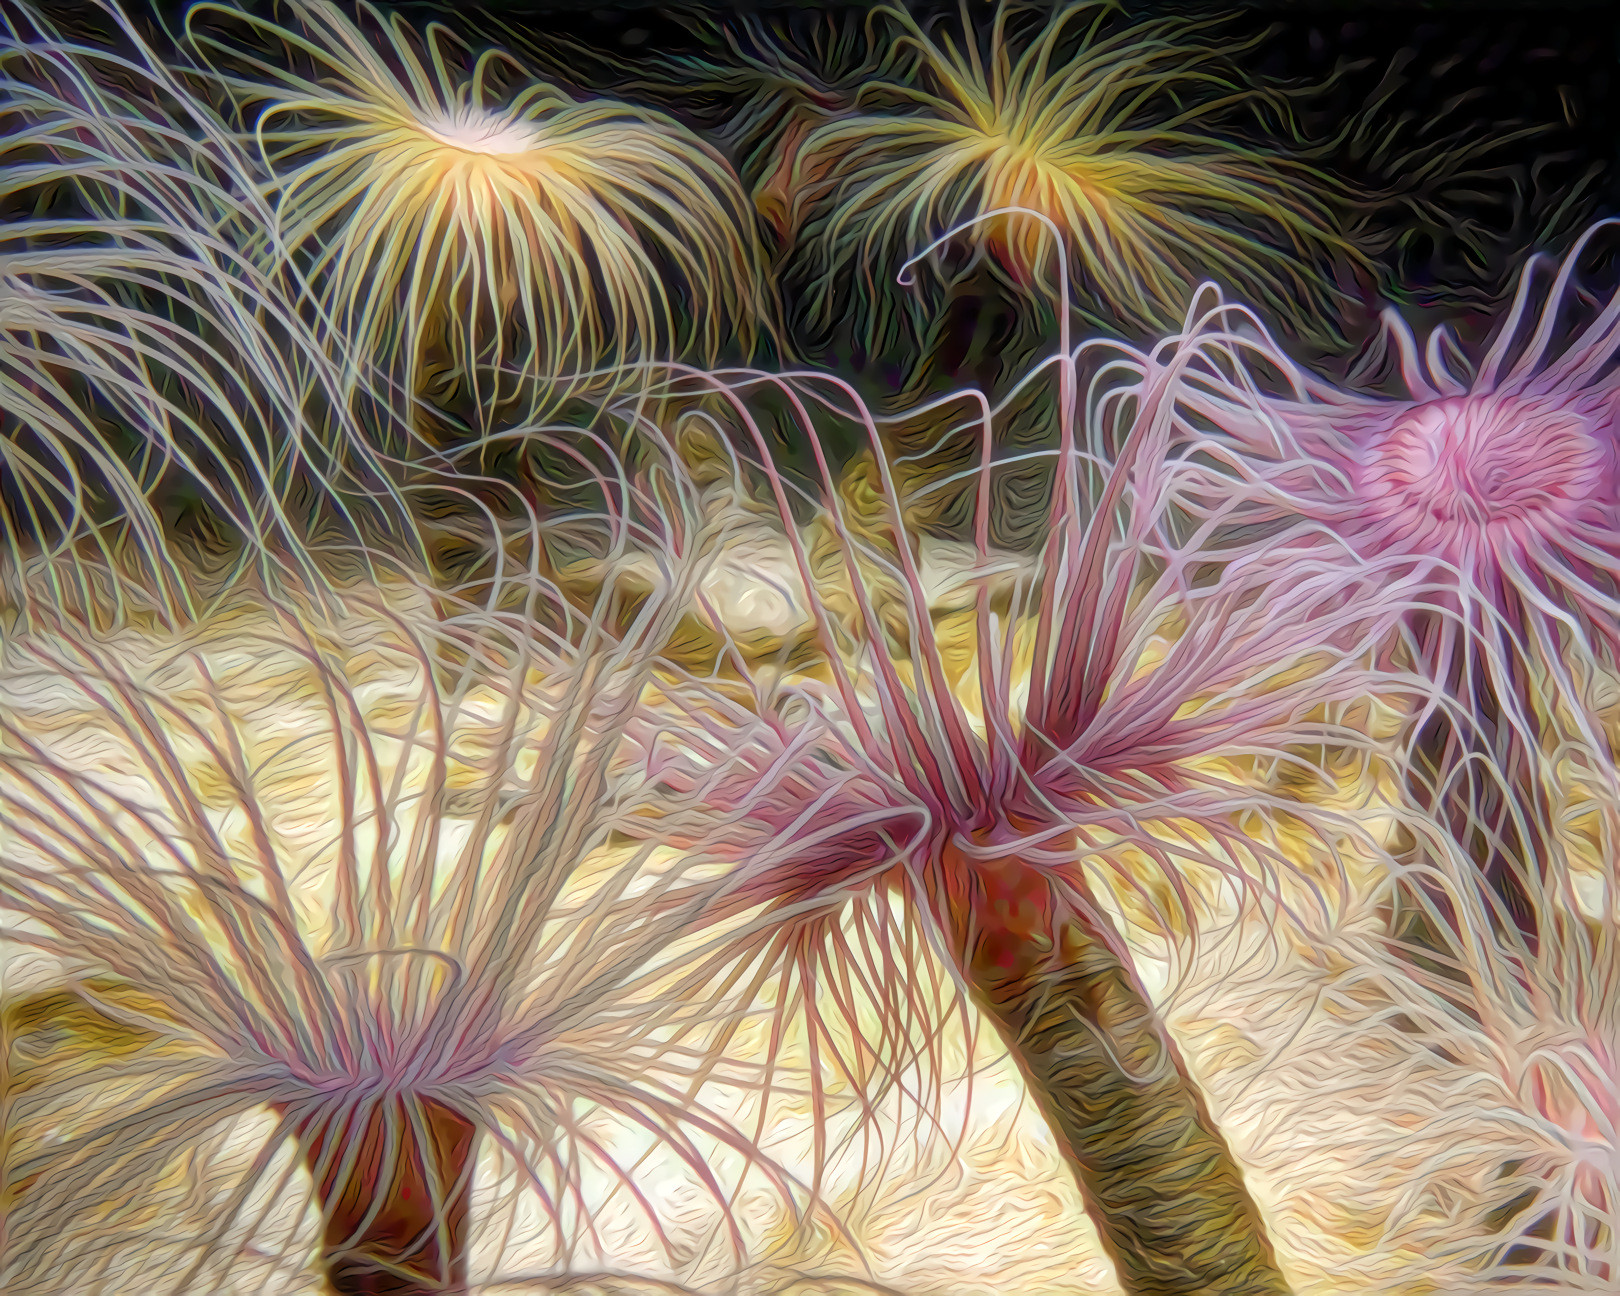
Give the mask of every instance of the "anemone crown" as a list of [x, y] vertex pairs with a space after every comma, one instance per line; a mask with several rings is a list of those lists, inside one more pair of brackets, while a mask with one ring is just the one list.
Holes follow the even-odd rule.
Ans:
[[1388, 543], [1392, 525], [1410, 542], [1445, 548], [1466, 540], [1509, 541], [1525, 528], [1549, 538], [1600, 496], [1606, 481], [1604, 443], [1592, 421], [1555, 398], [1476, 395], [1428, 401], [1410, 410], [1370, 446], [1359, 484], [1368, 506], [1386, 526], [1377, 528], [1379, 545]]

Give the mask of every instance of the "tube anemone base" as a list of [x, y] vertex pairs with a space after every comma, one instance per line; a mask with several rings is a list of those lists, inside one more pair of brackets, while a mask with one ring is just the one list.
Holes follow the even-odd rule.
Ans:
[[[304, 1157], [316, 1179], [317, 1200], [329, 1217], [324, 1232], [323, 1264], [332, 1296], [441, 1296], [466, 1292], [466, 1247], [471, 1191], [470, 1167], [476, 1144], [476, 1128], [458, 1113], [432, 1100], [392, 1097], [376, 1107], [362, 1121], [343, 1116], [314, 1118], [302, 1132], [308, 1140]], [[431, 1156], [435, 1185], [429, 1184], [426, 1156]], [[429, 1147], [412, 1119], [412, 1104]]]
[[1063, 1147], [1125, 1292], [1134, 1296], [1288, 1296], [1258, 1209], [1182, 1060], [1134, 975], [1114, 951], [1106, 935], [1071, 914], [1058, 927], [1052, 886], [1041, 871], [1012, 856], [992, 860], [959, 858], [950, 875], [968, 883], [953, 901], [955, 924], [975, 999], [1006, 1041], [1055, 1137]]

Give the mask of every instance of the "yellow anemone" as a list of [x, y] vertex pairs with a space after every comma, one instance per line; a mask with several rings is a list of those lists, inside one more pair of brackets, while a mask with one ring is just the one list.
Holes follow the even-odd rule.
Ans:
[[[885, 327], [887, 285], [905, 261], [955, 226], [1000, 209], [1017, 208], [1049, 218], [1064, 235], [1074, 286], [1108, 324], [1156, 332], [1179, 322], [1193, 286], [1208, 277], [1227, 282], [1290, 321], [1331, 318], [1337, 295], [1329, 267], [1333, 257], [1357, 255], [1332, 226], [1329, 208], [1300, 178], [1309, 175], [1276, 155], [1207, 133], [1244, 109], [1262, 109], [1266, 93], [1238, 84], [1228, 48], [1188, 40], [1189, 24], [1164, 19], [1106, 33], [1113, 0], [1084, 0], [1059, 12], [1015, 54], [1008, 28], [1014, 6], [1000, 5], [984, 41], [969, 28], [960, 44], [923, 26], [901, 6], [886, 7], [904, 42], [919, 54], [917, 84], [868, 86], [869, 93], [910, 104], [909, 112], [859, 113], [826, 123], [803, 137], [790, 161], [798, 210], [813, 269], [812, 307], [824, 324], [848, 308], [843, 290], [858, 273], [868, 296], [869, 323], [879, 337]], [[1013, 212], [973, 225], [959, 239], [977, 261], [982, 254], [1018, 288], [1050, 302], [1057, 287], [1051, 234], [1040, 220]]]
[[[537, 400], [595, 369], [614, 370], [691, 346], [707, 356], [753, 338], [759, 257], [741, 185], [718, 154], [665, 115], [613, 101], [576, 102], [554, 86], [526, 82], [512, 56], [493, 49], [474, 57], [443, 25], [431, 24], [420, 33], [362, 3], [358, 12], [382, 34], [379, 42], [326, 0], [295, 0], [296, 31], [225, 5], [196, 5], [189, 22], [198, 48], [227, 51], [232, 68], [221, 78], [254, 125], [279, 217], [279, 248], [302, 258], [327, 321], [355, 359], [354, 382], [371, 363], [413, 393], [466, 380], [478, 404], [525, 389]], [[198, 19], [223, 12], [283, 48], [285, 67], [201, 32]]]

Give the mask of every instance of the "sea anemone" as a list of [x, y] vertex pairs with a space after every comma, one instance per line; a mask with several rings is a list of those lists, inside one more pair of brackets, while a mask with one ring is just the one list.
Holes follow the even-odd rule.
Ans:
[[[1606, 221], [1587, 230], [1544, 286], [1541, 257], [1524, 267], [1512, 305], [1474, 364], [1448, 329], [1436, 329], [1422, 346], [1394, 313], [1385, 316], [1403, 391], [1394, 397], [1341, 390], [1295, 365], [1249, 313], [1209, 293], [1193, 306], [1185, 332], [1124, 366], [1151, 392], [1164, 369], [1194, 357], [1172, 416], [1190, 473], [1207, 472], [1208, 499], [1250, 498], [1233, 516], [1232, 542], [1270, 541], [1264, 559], [1280, 582], [1299, 558], [1341, 551], [1370, 578], [1417, 582], [1384, 662], [1414, 664], [1435, 688], [1406, 729], [1407, 791], [1440, 820], [1405, 846], [1408, 862], [1387, 879], [1387, 925], [1353, 950], [1362, 1002], [1343, 1017], [1411, 1083], [1387, 1090], [1388, 1128], [1405, 1127], [1440, 1105], [1469, 1131], [1428, 1152], [1379, 1227], [1386, 1242], [1450, 1264], [1447, 1290], [1519, 1288], [1529, 1282], [1591, 1292], [1612, 1288], [1616, 1272], [1615, 1049], [1612, 719], [1602, 689], [1616, 668], [1617, 529], [1614, 361], [1620, 300], [1579, 290], [1575, 271]], [[1309, 1101], [1346, 1098], [1318, 1075]], [[1201, 509], [1197, 487], [1186, 493], [1189, 517]]]
[[[438, 22], [418, 32], [364, 3], [357, 12], [376, 27], [381, 41], [325, 0], [295, 0], [295, 26], [281, 26], [230, 5], [199, 4], [188, 12], [193, 45], [226, 68], [218, 78], [247, 117], [269, 173], [264, 191], [273, 205], [276, 245], [297, 256], [314, 281], [324, 317], [347, 344], [416, 394], [465, 385], [475, 408], [526, 383], [533, 401], [592, 371], [665, 355], [689, 344], [708, 357], [735, 346], [748, 351], [756, 324], [759, 262], [746, 202], [736, 179], [717, 153], [665, 115], [609, 100], [575, 101], [555, 86], [529, 82], [512, 57], [496, 49], [477, 54]], [[222, 19], [279, 48], [281, 62], [208, 30]]]
[[[721, 1224], [742, 1245], [725, 1176], [762, 1174], [792, 1202], [795, 1188], [702, 1094], [753, 1082], [714, 1048], [745, 1005], [727, 1004], [725, 943], [684, 938], [723, 881], [686, 862], [611, 843], [615, 820], [634, 806], [635, 787], [609, 765], [652, 658], [636, 647], [586, 638], [583, 648], [472, 614], [429, 629], [379, 609], [392, 631], [350, 644], [284, 610], [266, 633], [237, 637], [233, 654], [279, 661], [280, 691], [233, 687], [202, 654], [181, 652], [136, 671], [64, 624], [16, 646], [7, 687], [26, 692], [32, 680], [90, 719], [68, 748], [14, 711], [0, 721], [0, 891], [8, 942], [54, 965], [58, 999], [14, 1009], [7, 1022], [37, 1052], [9, 1091], [4, 1281], [8, 1291], [89, 1291], [123, 1247], [144, 1244], [143, 1290], [213, 1291], [314, 1251], [334, 1293], [464, 1291], [477, 1233], [486, 1223], [498, 1252], [525, 1220], [565, 1259], [613, 1196], [640, 1204], [656, 1233], [659, 1210], [603, 1124], [665, 1148], [713, 1197]], [[163, 1206], [190, 1184], [205, 1212], [166, 1231]], [[222, 1128], [236, 1151], [204, 1166], [192, 1154]]]
[[1613, 436], [1620, 391], [1614, 359], [1620, 344], [1620, 294], [1599, 302], [1570, 327], [1577, 263], [1607, 222], [1590, 227], [1558, 267], [1538, 306], [1540, 257], [1525, 265], [1511, 308], [1474, 368], [1449, 330], [1437, 328], [1422, 347], [1393, 311], [1385, 316], [1405, 391], [1396, 397], [1341, 390], [1297, 366], [1245, 310], [1208, 293], [1192, 311], [1185, 331], [1136, 363], [1138, 373], [1157, 373], [1169, 356], [1195, 356], [1177, 400], [1176, 424], [1188, 459], [1210, 464], [1209, 491], [1225, 499], [1242, 478], [1251, 497], [1241, 523], [1271, 533], [1271, 559], [1282, 572], [1294, 554], [1343, 549], [1361, 566], [1423, 585], [1403, 622], [1399, 651], [1451, 698], [1449, 706], [1426, 706], [1414, 736], [1414, 792], [1447, 804], [1458, 837], [1478, 836], [1474, 850], [1538, 853], [1530, 843], [1551, 831], [1533, 764], [1567, 732], [1597, 751], [1610, 750], [1594, 689], [1620, 659], [1616, 619], [1620, 574], [1620, 450]]
[[[1326, 940], [1314, 1000], [1264, 1066], [1286, 1068], [1288, 1100], [1265, 1116], [1279, 1136], [1310, 1125], [1321, 1162], [1347, 1164], [1349, 1178], [1332, 1180], [1327, 1201], [1351, 1212], [1368, 1244], [1367, 1267], [1385, 1269], [1400, 1255], [1419, 1263], [1446, 1292], [1522, 1291], [1608, 1292], [1620, 1273], [1620, 980], [1620, 876], [1615, 845], [1620, 818], [1607, 759], [1569, 744], [1554, 753], [1561, 776], [1554, 796], [1560, 832], [1543, 837], [1536, 857], [1514, 857], [1518, 894], [1531, 907], [1533, 938], [1462, 843], [1430, 828], [1414, 853], [1415, 864], [1365, 895], [1364, 910], [1383, 909], [1384, 921], [1358, 924]], [[1276, 1165], [1277, 1171], [1323, 1180], [1322, 1171]], [[1409, 1268], [1398, 1281], [1404, 1291], [1415, 1278]], [[1222, 1078], [1234, 1087], [1257, 1076]]]
[[[902, 6], [884, 7], [901, 43], [918, 53], [916, 72], [905, 81], [874, 82], [860, 92], [863, 106], [879, 95], [910, 110], [860, 111], [828, 121], [797, 140], [790, 185], [810, 264], [812, 318], [827, 327], [853, 307], [863, 313], [863, 333], [880, 343], [892, 326], [891, 290], [877, 277], [944, 232], [982, 214], [1016, 207], [1037, 210], [1070, 232], [1073, 278], [1105, 327], [1157, 330], [1180, 318], [1191, 286], [1212, 274], [1257, 295], [1276, 314], [1310, 333], [1333, 335], [1338, 299], [1327, 264], [1350, 251], [1305, 177], [1272, 154], [1215, 134], [1239, 110], [1263, 111], [1265, 92], [1242, 88], [1228, 61], [1232, 50], [1192, 39], [1187, 23], [1166, 19], [1105, 31], [1113, 4], [1095, 0], [1065, 7], [1018, 51], [1012, 21], [1019, 6], [1002, 3], [983, 37], [964, 15], [961, 42], [926, 28]], [[1055, 288], [1039, 227], [1017, 219], [972, 226], [955, 239], [977, 262], [983, 256], [1015, 290], [1044, 302]]]
[[1425, 915], [1424, 937], [1395, 944], [1410, 990], [1401, 1005], [1419, 1025], [1414, 1033], [1444, 1059], [1453, 1075], [1486, 1078], [1496, 1091], [1482, 1115], [1519, 1133], [1521, 1154], [1504, 1163], [1485, 1203], [1496, 1207], [1468, 1241], [1486, 1287], [1506, 1288], [1553, 1276], [1572, 1291], [1611, 1290], [1620, 1275], [1620, 978], [1620, 808], [1609, 754], [1566, 742], [1548, 753], [1558, 777], [1548, 794], [1557, 831], [1539, 837], [1536, 855], [1516, 858], [1514, 895], [1529, 903], [1528, 924], [1502, 898], [1500, 885], [1462, 862], [1456, 849], [1437, 857], [1436, 879], [1426, 894], [1412, 888], [1408, 902]]
[[[1003, 1036], [1075, 1172], [1127, 1291], [1283, 1289], [1257, 1209], [1099, 899], [1108, 875], [1168, 932], [1197, 924], [1207, 886], [1275, 901], [1288, 859], [1271, 834], [1277, 816], [1301, 811], [1246, 784], [1238, 770], [1255, 759], [1307, 765], [1310, 748], [1360, 741], [1323, 717], [1323, 708], [1375, 691], [1370, 660], [1395, 618], [1388, 585], [1358, 577], [1343, 560], [1301, 558], [1286, 592], [1213, 544], [1218, 518], [1169, 547], [1160, 522], [1176, 488], [1177, 463], [1168, 453], [1170, 376], [1142, 399], [1128, 442], [1110, 463], [1082, 454], [1074, 433], [1077, 376], [1066, 338], [1057, 365], [1063, 420], [1046, 546], [1005, 613], [992, 612], [988, 581], [978, 587], [970, 672], [947, 670], [876, 424], [847, 383], [809, 375], [675, 378], [731, 392], [750, 468], [775, 496], [828, 666], [822, 676], [764, 687], [743, 703], [718, 692], [640, 735], [649, 774], [670, 791], [672, 805], [637, 829], [676, 847], [700, 841], [737, 859], [735, 903], [787, 910], [825, 896], [862, 896], [886, 908], [892, 893], [946, 954], [969, 995]], [[892, 544], [868, 544], [849, 520], [817, 438], [818, 410], [863, 422], [889, 510]], [[771, 384], [794, 404], [823, 472], [818, 491], [798, 499], [748, 417], [747, 392]], [[834, 618], [795, 521], [796, 505], [809, 499], [838, 538], [839, 583], [853, 596], [849, 623]], [[988, 568], [990, 484], [999, 469], [987, 403], [973, 501], [976, 558]], [[874, 604], [872, 571], [894, 584], [907, 624], [904, 658]]]

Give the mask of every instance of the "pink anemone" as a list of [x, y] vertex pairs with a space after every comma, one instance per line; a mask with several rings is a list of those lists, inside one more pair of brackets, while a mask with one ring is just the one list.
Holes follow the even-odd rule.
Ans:
[[[849, 386], [823, 375], [677, 372], [673, 380], [724, 396], [741, 436], [737, 470], [775, 500], [826, 661], [825, 672], [731, 699], [697, 681], [680, 720], [640, 731], [648, 772], [670, 792], [670, 806], [632, 829], [682, 848], [698, 844], [736, 860], [730, 906], [774, 909], [786, 922], [831, 896], [916, 915], [968, 994], [1008, 1043], [1078, 1177], [1128, 1291], [1148, 1291], [1168, 1273], [1208, 1272], [1211, 1290], [1282, 1291], [1257, 1212], [1135, 969], [1108, 893], [1132, 894], [1171, 942], [1208, 912], [1210, 886], [1251, 903], [1283, 904], [1281, 875], [1294, 867], [1271, 830], [1302, 807], [1259, 789], [1241, 771], [1256, 762], [1310, 765], [1307, 751], [1358, 740], [1332, 718], [1335, 706], [1399, 684], [1368, 669], [1410, 591], [1360, 571], [1340, 554], [1300, 555], [1286, 587], [1222, 542], [1221, 515], [1172, 536], [1163, 519], [1183, 491], [1183, 469], [1171, 452], [1171, 403], [1189, 361], [1169, 366], [1139, 398], [1125, 443], [1110, 460], [1083, 452], [1075, 431], [1079, 370], [1066, 336], [1053, 362], [1059, 384], [1057, 465], [1044, 548], [1006, 610], [993, 610], [987, 579], [978, 585], [966, 678], [953, 678], [904, 521], [905, 507], [872, 416]], [[865, 429], [894, 542], [874, 545], [849, 516], [822, 446], [823, 429], [838, 420]], [[767, 385], [792, 412], [821, 472], [816, 488], [801, 488], [774, 466], [747, 396]], [[997, 569], [988, 536], [997, 461], [993, 413], [983, 399], [972, 514], [978, 569]], [[795, 517], [807, 501], [836, 538], [837, 576], [813, 563]], [[1185, 1227], [1220, 1215], [1221, 1245], [1190, 1254]], [[853, 596], [853, 615], [840, 622], [824, 597], [829, 578]], [[897, 590], [905, 634], [896, 634], [878, 601], [882, 587]], [[1353, 823], [1315, 824], [1329, 836], [1357, 835]], [[892, 964], [866, 970], [879, 987]]]
[[1620, 292], [1569, 327], [1573, 301], [1591, 299], [1574, 284], [1578, 261], [1608, 221], [1591, 226], [1561, 263], [1537, 304], [1542, 257], [1526, 264], [1511, 309], [1473, 367], [1448, 329], [1437, 328], [1421, 347], [1409, 326], [1391, 312], [1384, 317], [1405, 391], [1395, 397], [1343, 390], [1305, 371], [1284, 354], [1247, 309], [1223, 303], [1206, 288], [1181, 334], [1139, 360], [1143, 374], [1156, 373], [1172, 354], [1188, 365], [1175, 420], [1185, 445], [1220, 465], [1219, 491], [1229, 494], [1234, 476], [1257, 486], [1246, 521], [1271, 526], [1277, 552], [1342, 543], [1363, 562], [1419, 578], [1432, 587], [1407, 618], [1408, 646], [1420, 667], [1498, 734], [1499, 756], [1516, 733], [1529, 748], [1555, 713], [1595, 740], [1599, 730], [1587, 699], [1593, 667], [1613, 669], [1620, 655], [1620, 448], [1615, 423], [1620, 410]]
[[[564, 1259], [606, 1251], [599, 1218], [613, 1204], [641, 1213], [676, 1264], [660, 1210], [643, 1184], [647, 1140], [712, 1196], [717, 1222], [740, 1252], [745, 1243], [733, 1209], [743, 1182], [761, 1173], [795, 1210], [804, 1197], [712, 1100], [722, 1090], [752, 1096], [752, 1070], [725, 1057], [727, 1039], [749, 1006], [727, 996], [725, 944], [684, 942], [719, 883], [608, 843], [615, 819], [635, 804], [634, 787], [610, 757], [648, 678], [650, 655], [610, 642], [548, 643], [526, 618], [466, 614], [428, 628], [385, 610], [359, 654], [288, 613], [230, 649], [278, 677], [272, 690], [224, 679], [199, 652], [136, 667], [62, 623], [36, 641], [14, 645], [8, 689], [52, 691], [119, 755], [97, 769], [10, 710], [0, 715], [0, 937], [53, 963], [109, 1046], [93, 1067], [51, 1067], [51, 1031], [34, 1032], [48, 1052], [10, 1095], [0, 1282], [8, 1292], [87, 1290], [132, 1248], [142, 1256], [145, 1291], [225, 1290], [267, 1262], [299, 1269], [316, 1259], [335, 1296], [466, 1291], [484, 1264], [473, 1244], [481, 1234], [505, 1248], [526, 1213], [540, 1246]], [[174, 1187], [222, 1128], [239, 1146], [215, 1166], [200, 1225]]]

